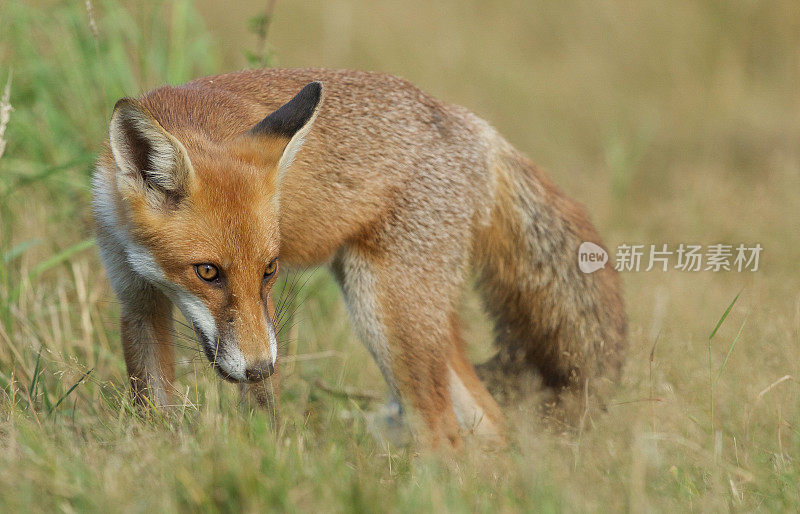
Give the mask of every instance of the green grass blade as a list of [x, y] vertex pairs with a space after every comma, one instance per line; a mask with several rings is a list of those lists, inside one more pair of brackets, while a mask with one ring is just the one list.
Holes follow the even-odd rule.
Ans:
[[[44, 272], [67, 261], [77, 253], [93, 246], [94, 242], [94, 238], [88, 238], [60, 252], [41, 262], [33, 268], [28, 277], [31, 282]], [[21, 291], [22, 283], [20, 282], [14, 289], [9, 296], [8, 305], [17, 300]]]
[[43, 261], [33, 268], [29, 275], [30, 279], [33, 280], [42, 273], [67, 261], [74, 255], [93, 246], [94, 242], [94, 238], [88, 238], [66, 249], [61, 251], [47, 259]]
[[721, 317], [714, 328], [709, 337], [709, 341], [714, 337], [718, 330], [729, 314], [739, 297], [742, 291], [740, 291], [734, 298]]
[[39, 380], [39, 382], [41, 385], [41, 396], [43, 405], [46, 411], [49, 412], [52, 410], [52, 404], [50, 400], [50, 395], [46, 385], [46, 382]]
[[[715, 408], [714, 401], [714, 389], [716, 382], [713, 371], [713, 364], [711, 346], [712, 348], [712, 340], [716, 333], [730, 313], [733, 307], [737, 301], [742, 291], [740, 290], [729, 305], [719, 320], [709, 336], [707, 342], [708, 373], [709, 391], [709, 401], [711, 425], [711, 433], [714, 433]], [[730, 355], [731, 348], [728, 356]]]
[[722, 364], [719, 369], [717, 374], [714, 380], [714, 384], [716, 384], [725, 368], [728, 361], [742, 333], [744, 327], [746, 323], [749, 316], [749, 312], [743, 321], [738, 332], [731, 345]]
[[67, 397], [81, 384], [87, 379], [94, 369], [93, 367], [83, 374], [80, 379], [71, 386], [59, 399], [53, 407], [50, 412], [55, 412], [56, 410]]
[[28, 393], [31, 400], [33, 399], [40, 368], [41, 347], [38, 353], [37, 352], [37, 357], [33, 374], [29, 388]]
[[40, 245], [43, 241], [42, 239], [31, 239], [22, 242], [16, 245], [6, 252], [2, 254], [2, 262], [6, 264], [12, 261], [28, 250], [36, 246]]
[[92, 153], [86, 153], [67, 162], [45, 168], [33, 175], [20, 175], [14, 184], [10, 185], [6, 193], [7, 195], [22, 187], [46, 180], [47, 179], [59, 172], [77, 167], [84, 166], [92, 162], [96, 159], [96, 154]]

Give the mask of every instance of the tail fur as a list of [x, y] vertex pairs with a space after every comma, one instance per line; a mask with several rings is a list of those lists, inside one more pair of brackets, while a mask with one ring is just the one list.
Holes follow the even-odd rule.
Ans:
[[600, 244], [599, 238], [582, 207], [565, 196], [528, 159], [495, 133], [489, 164], [495, 184], [494, 201], [489, 222], [478, 230], [473, 260], [485, 306], [495, 325], [497, 356], [478, 371], [489, 383], [496, 382], [496, 373], [507, 377], [533, 369], [537, 370], [544, 384], [554, 388], [582, 389], [599, 379], [615, 380], [619, 377], [626, 336], [626, 322], [617, 272], [609, 266], [588, 275], [578, 268], [577, 255], [578, 247], [584, 240]]

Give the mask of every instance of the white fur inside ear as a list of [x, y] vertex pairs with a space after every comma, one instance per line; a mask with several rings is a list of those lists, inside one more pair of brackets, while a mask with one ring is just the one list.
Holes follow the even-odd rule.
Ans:
[[124, 176], [126, 183], [129, 179], [140, 177], [165, 191], [176, 192], [184, 188], [191, 169], [185, 148], [178, 140], [168, 133], [152, 118], [135, 105], [127, 104], [116, 109], [110, 124], [109, 139], [113, 157], [118, 168]]
[[322, 104], [322, 98], [320, 98], [312, 115], [302, 128], [295, 133], [285, 148], [278, 164], [279, 177], [291, 166], [291, 165], [295, 157], [305, 142], [305, 137], [310, 130], [318, 114], [320, 105]]

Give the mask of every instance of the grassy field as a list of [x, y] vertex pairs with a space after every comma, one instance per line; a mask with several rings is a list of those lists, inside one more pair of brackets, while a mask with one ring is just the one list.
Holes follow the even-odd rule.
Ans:
[[[295, 296], [295, 321], [283, 330], [283, 425], [276, 434], [265, 415], [240, 406], [235, 388], [217, 380], [189, 333], [178, 338], [180, 401], [162, 413], [143, 420], [130, 406], [117, 324], [119, 312], [92, 245], [89, 176], [115, 100], [160, 84], [240, 68], [261, 45], [246, 27], [268, 2], [245, 1], [228, 10], [211, 1], [128, 2], [58, 2], [0, 1], [0, 98], [14, 107], [0, 116], [0, 236], [0, 511], [388, 511], [797, 511], [800, 507], [800, 172], [800, 6], [795, 0], [634, 2], [444, 1], [411, 6], [399, 0], [365, 3], [348, 0], [279, 2], [269, 31], [268, 58], [278, 65], [368, 68], [400, 74], [443, 99], [465, 105], [482, 115], [543, 167], [570, 194], [586, 204], [607, 244], [759, 243], [764, 247], [758, 272], [644, 272], [623, 274], [630, 324], [630, 351], [625, 373], [604, 414], [590, 415], [580, 427], [556, 427], [523, 410], [508, 409], [514, 433], [510, 450], [487, 456], [473, 448], [447, 460], [377, 443], [366, 420], [380, 402], [335, 393], [348, 388], [384, 393], [381, 375], [352, 333], [336, 287], [322, 269], [288, 276], [285, 289]], [[464, 294], [465, 334], [477, 359], [491, 354], [490, 331], [473, 295]]]

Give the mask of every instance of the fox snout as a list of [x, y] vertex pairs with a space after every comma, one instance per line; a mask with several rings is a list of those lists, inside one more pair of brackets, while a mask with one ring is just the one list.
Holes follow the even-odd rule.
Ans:
[[275, 370], [274, 364], [266, 361], [257, 361], [254, 365], [245, 369], [245, 377], [248, 382], [259, 382], [271, 376]]
[[221, 341], [217, 345], [207, 343], [203, 345], [206, 356], [220, 376], [226, 380], [237, 383], [252, 383], [261, 381], [274, 374], [276, 367], [276, 360], [268, 352], [259, 352], [255, 355], [251, 356], [245, 354], [235, 340]]
[[[205, 341], [203, 345], [206, 356], [220, 376], [231, 382], [240, 383], [253, 383], [261, 381], [273, 375], [276, 369], [277, 355], [277, 341], [273, 324], [269, 319], [263, 332], [254, 337], [252, 331], [237, 330], [237, 323], [229, 321], [226, 325], [227, 330], [221, 330], [216, 342]], [[238, 332], [249, 332], [247, 338]]]

